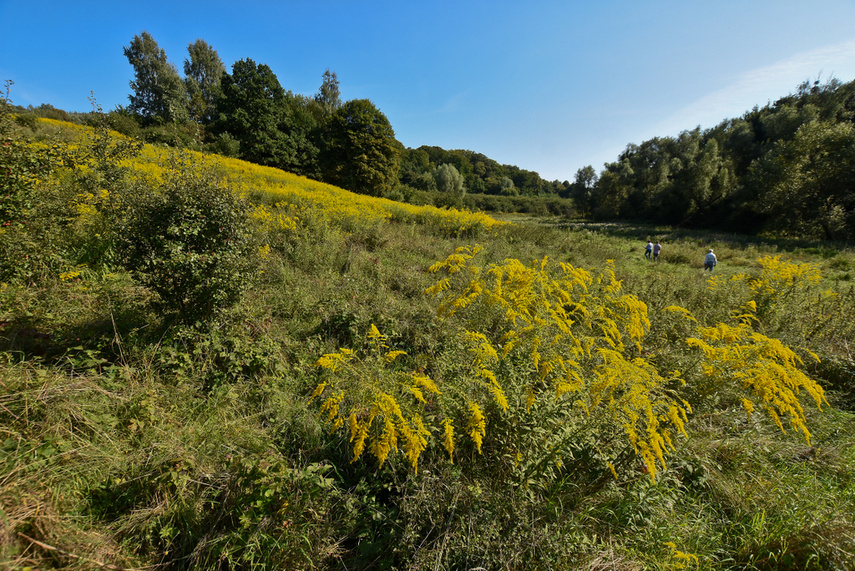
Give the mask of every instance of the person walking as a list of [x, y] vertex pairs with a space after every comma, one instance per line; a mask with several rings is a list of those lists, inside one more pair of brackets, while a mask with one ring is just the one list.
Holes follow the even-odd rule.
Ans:
[[649, 240], [645, 249], [645, 255], [646, 259], [650, 260], [653, 249], [653, 243]]
[[658, 258], [662, 249], [662, 247], [658, 240], [655, 245], [653, 247], [653, 261], [658, 261]]
[[712, 248], [711, 247], [705, 257], [704, 264], [704, 271], [709, 270], [711, 274], [717, 263], [717, 258]]

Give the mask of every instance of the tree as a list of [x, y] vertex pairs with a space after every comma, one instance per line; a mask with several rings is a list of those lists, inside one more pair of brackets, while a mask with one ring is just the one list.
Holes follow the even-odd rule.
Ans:
[[721, 156], [717, 139], [711, 138], [706, 143], [689, 170], [689, 183], [684, 186], [688, 203], [687, 219], [696, 216], [707, 216], [715, 206], [731, 196], [733, 189], [733, 166]]
[[187, 102], [185, 85], [174, 66], [168, 62], [165, 51], [161, 49], [151, 35], [144, 31], [141, 35], [135, 35], [129, 46], [124, 48], [124, 54], [134, 69], [135, 79], [129, 83], [134, 93], [128, 96], [130, 101], [129, 110], [145, 119], [166, 122], [179, 122], [187, 119]]
[[333, 114], [327, 127], [322, 158], [325, 181], [356, 192], [382, 197], [397, 185], [401, 152], [392, 127], [385, 115], [377, 109], [373, 103], [366, 99], [348, 101]]
[[284, 161], [284, 154], [287, 153], [284, 134], [280, 130], [285, 111], [285, 93], [278, 80], [270, 68], [263, 64], [258, 65], [252, 59], [244, 59], [234, 63], [231, 74], [223, 74], [221, 82], [221, 93], [217, 103], [218, 117], [215, 126], [215, 131], [228, 134], [240, 143], [240, 156], [249, 161], [271, 166], [280, 166]]
[[779, 141], [768, 158], [754, 166], [754, 176], [770, 183], [761, 197], [761, 203], [772, 216], [772, 226], [786, 233], [828, 239], [855, 238], [855, 195], [852, 191], [855, 186], [855, 127], [850, 123], [832, 123], [821, 121], [814, 121], [800, 126], [792, 141]]
[[595, 188], [597, 183], [597, 174], [593, 166], [589, 165], [577, 170], [570, 192], [576, 208], [583, 217], [590, 215], [594, 205], [593, 201]]
[[314, 100], [319, 104], [326, 115], [330, 115], [340, 108], [342, 104], [340, 96], [339, 82], [335, 73], [327, 69], [323, 75], [323, 81], [318, 93], [315, 96]]
[[519, 196], [519, 191], [514, 185], [513, 181], [507, 176], [503, 176], [500, 180], [500, 195], [505, 196]]
[[606, 169], [602, 172], [596, 186], [596, 191], [592, 200], [595, 205], [593, 214], [599, 219], [610, 219], [619, 218], [629, 213], [628, 199], [631, 189], [630, 185], [634, 172], [627, 157], [623, 157], [620, 161], [606, 165]]
[[211, 130], [218, 135], [221, 142], [237, 141], [239, 148], [239, 156], [246, 160], [309, 176], [317, 176], [316, 160], [319, 150], [309, 136], [315, 125], [314, 120], [306, 109], [308, 101], [305, 97], [293, 95], [283, 89], [275, 75], [267, 65], [257, 64], [249, 58], [234, 63], [231, 74], [223, 74], [220, 95], [217, 101], [217, 118]]
[[461, 197], [465, 195], [466, 190], [464, 186], [464, 181], [463, 177], [453, 165], [449, 164], [443, 164], [434, 169], [433, 176], [436, 183], [437, 190], [441, 192]]
[[198, 39], [187, 47], [189, 58], [184, 60], [185, 85], [188, 97], [189, 113], [192, 118], [203, 123], [210, 123], [214, 118], [216, 101], [220, 91], [221, 79], [226, 70], [217, 52], [204, 40]]

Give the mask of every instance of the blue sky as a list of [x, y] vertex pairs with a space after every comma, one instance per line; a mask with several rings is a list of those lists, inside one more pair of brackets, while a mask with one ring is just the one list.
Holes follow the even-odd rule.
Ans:
[[654, 0], [409, 1], [405, 0], [181, 1], [116, 2], [0, 0], [0, 81], [13, 80], [12, 99], [18, 105], [50, 104], [69, 111], [88, 111], [90, 91], [105, 110], [127, 104], [133, 72], [122, 52], [135, 35], [148, 30], [181, 73], [189, 44], [201, 37], [217, 51], [230, 72], [232, 63], [245, 57], [270, 66], [286, 90], [310, 96], [317, 92], [326, 68], [338, 74], [343, 100], [368, 98], [389, 118], [399, 140], [407, 147], [426, 145], [477, 151], [503, 163], [538, 172], [546, 180], [572, 180], [578, 168], [591, 164], [599, 171], [628, 145], [657, 136], [672, 136], [699, 125], [706, 128], [794, 91], [801, 81], [834, 77], [845, 82], [855, 80], [855, 0]]

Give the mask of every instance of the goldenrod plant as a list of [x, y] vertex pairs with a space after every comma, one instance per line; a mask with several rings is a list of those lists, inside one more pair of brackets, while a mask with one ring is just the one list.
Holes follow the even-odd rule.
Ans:
[[[526, 411], [540, 399], [559, 399], [567, 409], [575, 412], [575, 423], [585, 425], [585, 420], [603, 406], [613, 425], [621, 428], [635, 452], [640, 454], [651, 477], [656, 477], [657, 463], [662, 466], [677, 434], [683, 433], [689, 405], [675, 394], [671, 387], [681, 384], [679, 371], [661, 375], [641, 354], [648, 325], [647, 306], [636, 297], [623, 292], [611, 261], [599, 274], [559, 262], [553, 271], [547, 257], [527, 265], [512, 259], [484, 268], [472, 262], [479, 249], [464, 247], [429, 269], [449, 275], [426, 292], [439, 297], [438, 314], [449, 318], [463, 311], [470, 315], [462, 317], [467, 326], [480, 324], [505, 361], [522, 361], [529, 372], [526, 376], [513, 375], [500, 379], [496, 384], [512, 386], [511, 392], [524, 394]], [[604, 455], [611, 467], [621, 454], [619, 445]], [[521, 442], [519, 448], [521, 461], [530, 447]], [[562, 441], [550, 454], [560, 459]], [[600, 438], [602, 449], [610, 439], [603, 434]], [[459, 287], [453, 288], [450, 280], [456, 281]]]
[[[3, 257], [0, 304], [0, 567], [12, 569], [475, 569], [855, 569], [855, 424], [852, 413], [855, 254], [848, 245], [702, 233], [666, 227], [598, 224], [506, 214], [501, 217], [356, 195], [330, 185], [233, 159], [145, 144], [133, 157], [111, 152], [121, 140], [88, 114], [76, 124], [40, 119], [19, 107], [3, 136], [14, 142], [4, 160], [31, 153], [64, 159], [20, 183], [6, 180], [29, 201], [23, 225], [0, 226]], [[189, 280], [179, 305], [212, 283], [223, 287], [215, 308], [198, 295], [181, 320], [158, 304], [157, 283], [134, 278], [118, 245], [159, 226], [128, 224], [147, 201], [177, 205], [189, 215], [148, 238], [173, 238], [157, 258]], [[653, 268], [639, 252], [649, 235], [665, 240], [668, 255]], [[714, 277], [703, 273], [698, 257], [712, 245], [720, 258]], [[225, 265], [208, 275], [209, 251]], [[205, 227], [209, 211], [224, 227]], [[191, 249], [200, 231], [205, 252]]]
[[[527, 413], [541, 399], [552, 399], [568, 410], [564, 421], [579, 426], [568, 439], [551, 442], [547, 453], [525, 441], [504, 443], [516, 451], [516, 460], [542, 470], [544, 462], [560, 462], [572, 440], [592, 436], [607, 468], [618, 478], [614, 464], [627, 462], [623, 447], [615, 443], [609, 429], [619, 428], [652, 480], [667, 465], [666, 457], [676, 449], [677, 436], [685, 436], [692, 408], [679, 389], [687, 383], [680, 371], [660, 372], [655, 363], [645, 357], [645, 336], [650, 326], [646, 303], [623, 291], [612, 261], [599, 273], [560, 263], [553, 271], [546, 257], [527, 266], [513, 258], [484, 268], [475, 261], [482, 248], [463, 246], [428, 270], [446, 276], [425, 291], [437, 300], [437, 315], [448, 320], [456, 317], [469, 354], [458, 353], [460, 367], [453, 376], [430, 381], [433, 402], [427, 403], [416, 383], [400, 370], [393, 375], [387, 368], [401, 352], [388, 352], [384, 336], [372, 325], [368, 335], [376, 357], [369, 363], [361, 359], [354, 369], [354, 352], [348, 348], [322, 357], [317, 363], [332, 375], [317, 387], [312, 397], [326, 397], [321, 410], [334, 430], [348, 425], [356, 461], [367, 445], [382, 465], [401, 437], [401, 448], [415, 470], [430, 434], [443, 435], [446, 448], [452, 454], [454, 431], [469, 435], [480, 455], [488, 423], [483, 407], [484, 395], [492, 394], [499, 415], [509, 410], [507, 394], [523, 395]], [[708, 391], [735, 388], [746, 394], [740, 399], [750, 417], [756, 400], [783, 431], [782, 417], [811, 440], [799, 394], [806, 392], [820, 409], [826, 403], [822, 387], [803, 372], [801, 359], [789, 347], [750, 328], [757, 302], [751, 301], [735, 313], [739, 323], [697, 328], [697, 337], [686, 338], [686, 346], [702, 350], [702, 376], [692, 380]], [[408, 404], [441, 410], [430, 430], [426, 429], [422, 411], [415, 412]], [[674, 305], [665, 309], [697, 323], [693, 316], [684, 308]], [[457, 410], [468, 410], [468, 416], [449, 412], [449, 397], [461, 399]], [[754, 292], [772, 281], [767, 276], [752, 280]], [[587, 421], [602, 408], [608, 424]], [[760, 262], [765, 271], [781, 264], [765, 259]], [[395, 378], [394, 387], [378, 382], [379, 378]], [[518, 364], [504, 369], [515, 374], [501, 374], [502, 362]], [[408, 390], [415, 398], [401, 399]], [[359, 393], [370, 390], [368, 398]]]

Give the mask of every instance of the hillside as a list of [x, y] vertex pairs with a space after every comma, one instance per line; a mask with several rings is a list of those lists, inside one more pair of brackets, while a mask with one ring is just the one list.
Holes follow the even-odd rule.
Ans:
[[[354, 193], [279, 170], [212, 155], [140, 145], [100, 126], [93, 129], [45, 119], [24, 126], [2, 109], [3, 221], [0, 231], [0, 418], [4, 450], [0, 487], [0, 561], [5, 568], [216, 569], [843, 569], [855, 566], [855, 435], [851, 341], [855, 336], [855, 252], [822, 242], [786, 242], [654, 227], [579, 225], [519, 217], [509, 222], [466, 211], [414, 205]], [[643, 258], [648, 238], [665, 245], [658, 262]], [[709, 247], [719, 256], [712, 274], [701, 268]]]

